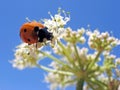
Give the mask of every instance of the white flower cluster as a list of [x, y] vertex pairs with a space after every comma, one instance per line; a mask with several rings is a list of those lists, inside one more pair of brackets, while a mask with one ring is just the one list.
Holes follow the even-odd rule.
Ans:
[[109, 33], [107, 32], [100, 33], [98, 30], [94, 30], [94, 32], [88, 31], [87, 34], [89, 36], [89, 40], [88, 43], [90, 47], [90, 48], [100, 51], [100, 50], [103, 51], [104, 50], [109, 51], [115, 46], [120, 44], [120, 40], [117, 39], [109, 35]]
[[74, 83], [69, 84], [71, 83], [66, 83], [71, 80], [71, 76], [65, 76], [61, 77], [59, 74], [50, 72], [51, 73], [48, 73], [45, 77], [45, 82], [50, 83], [50, 90], [56, 90], [58, 88], [64, 88], [68, 86], [69, 85], [73, 84]]
[[84, 44], [86, 40], [84, 36], [83, 36], [85, 32], [85, 29], [83, 28], [81, 28], [76, 31], [74, 31], [69, 27], [70, 28], [66, 28], [66, 30], [64, 34], [63, 35], [64, 40], [66, 40], [68, 44], [69, 43], [75, 44], [79, 42], [83, 44]]
[[49, 12], [51, 19], [45, 19], [43, 20], [44, 24], [44, 26], [48, 27], [48, 30], [53, 33], [54, 38], [56, 38], [54, 39], [58, 38], [56, 39], [61, 38], [61, 33], [62, 35], [65, 30], [64, 26], [66, 25], [69, 20], [70, 22], [70, 16], [63, 11], [64, 15], [65, 16], [60, 15], [62, 14], [62, 11], [59, 11], [57, 15], [56, 13], [53, 17], [50, 12]]
[[42, 54], [40, 54], [39, 49], [38, 49], [33, 45], [29, 45], [25, 43], [23, 43], [18, 46], [17, 47], [17, 48], [14, 55], [15, 55], [15, 59], [12, 61], [13, 67], [17, 68], [21, 70], [27, 67], [32, 67], [36, 66], [37, 61], [41, 58], [43, 58]]

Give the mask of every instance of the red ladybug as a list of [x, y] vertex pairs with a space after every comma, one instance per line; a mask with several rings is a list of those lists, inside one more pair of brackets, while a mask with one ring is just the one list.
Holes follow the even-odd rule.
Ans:
[[53, 36], [53, 34], [47, 31], [49, 30], [47, 30], [48, 28], [41, 24], [41, 23], [33, 21], [34, 22], [28, 22], [22, 25], [20, 29], [20, 36], [23, 42], [30, 44], [33, 44], [39, 42], [44, 42], [44, 40], [52, 40]]

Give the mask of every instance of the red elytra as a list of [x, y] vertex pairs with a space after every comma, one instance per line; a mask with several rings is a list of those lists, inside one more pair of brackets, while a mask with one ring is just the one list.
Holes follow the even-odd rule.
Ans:
[[36, 32], [34, 30], [35, 27], [44, 28], [44, 24], [43, 26], [41, 23], [33, 21], [34, 22], [28, 22], [23, 24], [20, 29], [20, 36], [23, 42], [30, 44], [33, 44], [38, 42], [39, 40], [38, 41], [38, 36]]

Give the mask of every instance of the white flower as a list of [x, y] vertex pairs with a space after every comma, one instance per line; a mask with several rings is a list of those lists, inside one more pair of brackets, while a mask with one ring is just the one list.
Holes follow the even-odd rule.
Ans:
[[78, 34], [83, 35], [85, 33], [85, 29], [83, 28], [77, 30], [78, 32]]
[[43, 57], [42, 53], [41, 55], [38, 49], [33, 45], [29, 45], [25, 43], [23, 43], [18, 46], [17, 47], [17, 48], [14, 55], [15, 55], [15, 59], [12, 61], [13, 67], [20, 69], [23, 69], [27, 67], [32, 67], [36, 65], [38, 59], [39, 61], [40, 58], [44, 58]]
[[[50, 45], [53, 47], [56, 47], [57, 41], [58, 40], [60, 40], [65, 32], [66, 28], [64, 28], [64, 27], [70, 19], [70, 16], [66, 15], [66, 12], [63, 12], [59, 9], [59, 10], [58, 14], [56, 14], [53, 16], [49, 11], [49, 14], [51, 18], [52, 19], [43, 19], [44, 25], [45, 26], [49, 29], [47, 30], [53, 34], [53, 38], [51, 42], [50, 41]], [[65, 16], [60, 15], [63, 13], [64, 15]]]
[[81, 37], [80, 40], [81, 43], [84, 44], [86, 40], [85, 37]]
[[104, 73], [100, 75], [98, 75], [98, 79], [103, 82], [106, 83], [108, 83], [109, 79]]
[[59, 68], [59, 64], [53, 61], [54, 62], [51, 62], [49, 66], [57, 70]]
[[45, 82], [50, 83], [51, 83], [50, 88], [50, 90], [56, 90], [57, 86], [58, 88], [60, 84], [59, 77], [59, 75], [54, 73], [50, 73], [52, 72], [48, 73], [47, 77], [46, 75], [45, 78]]
[[120, 76], [120, 70], [119, 69], [115, 69], [116, 74], [119, 78]]
[[89, 31], [88, 30], [86, 34], [89, 36], [94, 37], [92, 36], [97, 36], [101, 33], [97, 30], [94, 30], [94, 32]]
[[118, 90], [120, 90], [120, 84], [118, 87]]
[[118, 39], [113, 37], [114, 39], [114, 41], [110, 44], [113, 46], [120, 45], [120, 40]]
[[58, 88], [63, 88], [64, 86], [64, 88], [69, 85], [73, 84], [76, 82], [63, 84], [66, 82], [73, 79], [72, 78], [71, 76], [66, 76], [55, 73], [49, 72], [51, 73], [48, 73], [45, 77], [45, 82], [50, 83], [50, 90], [56, 90]]
[[106, 38], [110, 37], [109, 36], [109, 33], [107, 32], [103, 32], [102, 34], [101, 32], [101, 37]]
[[117, 64], [120, 64], [120, 58], [117, 58], [116, 61]]
[[104, 57], [108, 60], [113, 60], [117, 57], [115, 55], [108, 53], [110, 52], [104, 51], [103, 53]]
[[88, 31], [87, 34], [89, 37], [88, 43], [91, 48], [97, 50], [101, 51], [105, 50], [103, 51], [108, 51], [108, 52], [114, 47], [117, 45], [119, 45], [120, 40], [118, 40], [118, 39], [111, 36], [110, 36], [108, 32], [106, 32], [100, 33], [99, 31], [95, 30], [94, 32]]
[[[70, 19], [70, 17], [65, 15], [64, 17], [59, 13], [54, 15], [53, 17], [50, 13], [49, 13], [51, 17], [51, 19], [45, 19], [43, 20], [44, 24], [44, 26], [48, 27], [48, 30], [53, 33], [53, 35], [55, 38], [60, 37], [62, 37], [60, 36], [64, 33], [65, 29], [64, 27]], [[64, 11], [64, 13], [65, 13], [65, 12]]]
[[58, 74], [56, 74], [51, 72], [49, 73], [48, 74], [45, 78], [45, 81], [48, 82], [55, 83], [59, 83], [59, 80], [56, 80], [56, 78], [59, 78]]
[[108, 56], [110, 53], [111, 52], [104, 51], [103, 54], [104, 56]]

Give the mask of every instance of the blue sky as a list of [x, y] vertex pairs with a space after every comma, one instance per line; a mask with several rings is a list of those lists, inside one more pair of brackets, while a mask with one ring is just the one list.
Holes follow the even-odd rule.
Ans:
[[[22, 71], [13, 68], [11, 64], [7, 61], [14, 59], [14, 53], [13, 51], [17, 45], [21, 43], [21, 40], [19, 36], [19, 29], [22, 24], [26, 21], [25, 18], [28, 17], [32, 20], [39, 20], [43, 18], [49, 18], [48, 11], [52, 11], [50, 12], [54, 14], [57, 12], [58, 7], [60, 7], [66, 11], [69, 11], [71, 14], [71, 20], [68, 24], [67, 26], [69, 26], [75, 29], [82, 27], [88, 28], [87, 27], [87, 25], [90, 24], [91, 29], [95, 29], [98, 28], [101, 32], [104, 31], [113, 31], [113, 35], [118, 38], [120, 38], [120, 1], [118, 0], [1, 0], [0, 3], [0, 33], [1, 31], [0, 38], [0, 43], [1, 41], [0, 48], [0, 90], [49, 90], [47, 87], [48, 83], [47, 85], [43, 80], [45, 72], [42, 70], [36, 68], [30, 69], [26, 69]], [[115, 53], [118, 57], [120, 54], [119, 55], [120, 50], [120, 47], [116, 48], [115, 49]], [[74, 90], [74, 89], [73, 85], [72, 87], [66, 89], [69, 90]], [[43, 62], [46, 63], [46, 61]]]

